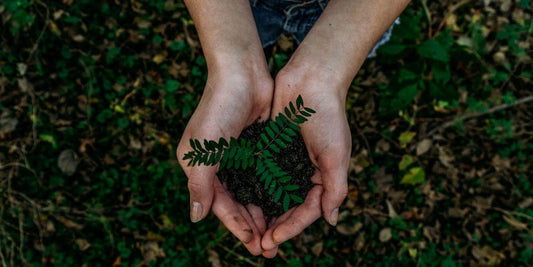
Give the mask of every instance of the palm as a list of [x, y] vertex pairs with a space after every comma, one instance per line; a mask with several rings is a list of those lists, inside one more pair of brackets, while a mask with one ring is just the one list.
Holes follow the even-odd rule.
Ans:
[[179, 161], [189, 179], [188, 183], [191, 199], [201, 204], [201, 209], [199, 217], [194, 214], [194, 208], [191, 209], [191, 217], [194, 222], [206, 216], [210, 208], [231, 232], [244, 243], [253, 254], [259, 254], [263, 251], [260, 246], [261, 235], [266, 227], [264, 218], [259, 208], [252, 206], [245, 207], [237, 202], [233, 198], [216, 177], [217, 166], [187, 166], [187, 162], [182, 160], [183, 156], [190, 150], [189, 139], [193, 138], [200, 139], [216, 140], [221, 137], [238, 136], [242, 130], [248, 125], [259, 119], [265, 120], [270, 112], [270, 106], [272, 95], [272, 89], [252, 90], [248, 84], [226, 78], [222, 80], [214, 81], [208, 80], [204, 94], [198, 106], [190, 120], [178, 145], [177, 154]]

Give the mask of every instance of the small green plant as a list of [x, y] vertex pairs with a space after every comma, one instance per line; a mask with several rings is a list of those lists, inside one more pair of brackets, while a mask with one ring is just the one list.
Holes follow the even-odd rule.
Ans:
[[274, 200], [276, 203], [283, 199], [283, 208], [287, 212], [291, 200], [301, 204], [304, 200], [291, 192], [299, 189], [299, 186], [290, 183], [292, 177], [280, 168], [274, 159], [273, 153], [283, 153], [281, 149], [286, 148], [288, 143], [293, 142], [293, 138], [297, 135], [297, 131], [301, 129], [298, 125], [303, 123], [316, 112], [309, 107], [305, 107], [301, 96], [299, 95], [296, 100], [296, 106], [292, 101], [284, 109], [284, 113], [280, 112], [273, 121], [269, 122], [257, 143], [253, 144], [250, 140], [231, 138], [229, 142], [225, 139], [221, 137], [218, 142], [211, 140], [204, 140], [203, 144], [197, 139], [190, 139], [190, 144], [193, 150], [185, 154], [183, 160], [189, 160], [188, 166], [202, 165], [213, 166], [220, 163], [219, 168], [229, 168], [240, 169], [255, 168], [255, 173], [264, 184], [264, 188], [270, 195], [274, 195]]

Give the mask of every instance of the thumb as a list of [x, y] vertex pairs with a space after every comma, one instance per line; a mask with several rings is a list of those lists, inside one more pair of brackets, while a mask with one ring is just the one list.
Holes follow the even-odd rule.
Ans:
[[192, 222], [195, 223], [201, 220], [206, 217], [210, 210], [213, 199], [213, 190], [214, 186], [213, 181], [215, 174], [216, 169], [213, 167], [198, 166], [189, 170], [188, 177], [188, 187], [190, 195], [190, 217]]
[[334, 170], [329, 170], [322, 173], [324, 192], [322, 196], [322, 209], [324, 217], [331, 225], [336, 226], [339, 212], [339, 208], [342, 203], [346, 197], [348, 192], [347, 179], [347, 172], [341, 168]]

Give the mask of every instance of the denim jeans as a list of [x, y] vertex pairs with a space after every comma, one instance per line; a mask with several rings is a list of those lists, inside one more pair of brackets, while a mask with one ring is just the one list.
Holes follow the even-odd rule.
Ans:
[[[311, 28], [320, 16], [322, 12], [328, 4], [328, 0], [250, 0], [251, 5], [258, 31], [263, 47], [274, 45], [284, 32], [293, 35], [297, 43], [301, 43]], [[381, 38], [375, 45], [367, 57], [374, 57], [376, 53], [377, 48], [388, 41], [392, 32], [394, 25], [399, 23], [399, 19], [397, 19], [384, 34]]]

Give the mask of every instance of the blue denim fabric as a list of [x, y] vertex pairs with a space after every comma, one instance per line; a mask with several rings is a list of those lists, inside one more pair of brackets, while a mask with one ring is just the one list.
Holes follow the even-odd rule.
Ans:
[[[275, 44], [284, 32], [293, 35], [298, 44], [302, 42], [304, 38], [317, 20], [327, 5], [328, 0], [250, 0], [253, 13], [263, 47]], [[367, 57], [375, 56], [377, 48], [388, 41], [392, 32], [394, 25], [400, 23], [398, 18], [376, 44]]]

